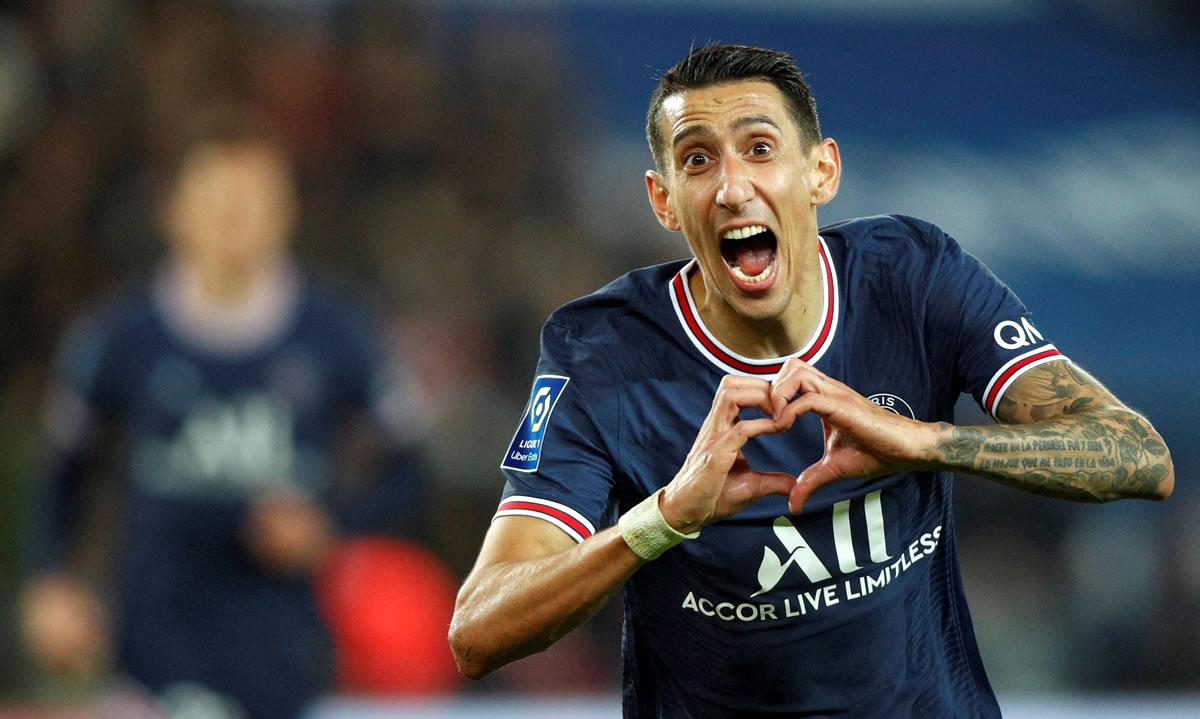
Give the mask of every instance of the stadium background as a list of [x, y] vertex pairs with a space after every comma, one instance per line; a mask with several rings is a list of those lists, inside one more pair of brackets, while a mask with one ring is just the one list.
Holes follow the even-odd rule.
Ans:
[[[1174, 453], [1178, 488], [1169, 503], [1084, 506], [1039, 500], [969, 479], [960, 482], [959, 527], [966, 584], [984, 657], [1003, 704], [1019, 708], [1030, 696], [1200, 691], [1200, 493], [1191, 482], [1200, 447], [1194, 428], [1200, 397], [1194, 377], [1200, 345], [1200, 14], [1187, 2], [863, 0], [792, 3], [447, 0], [416, 3], [337, 0], [5, 0], [0, 3], [0, 589], [0, 707], [50, 706], [68, 695], [29, 668], [17, 642], [13, 604], [26, 570], [21, 553], [38, 458], [39, 408], [55, 339], [76, 312], [148, 270], [161, 250], [152, 210], [154, 171], [190, 111], [214, 100], [249, 97], [278, 121], [297, 160], [305, 203], [298, 250], [309, 269], [360, 287], [387, 316], [388, 342], [408, 376], [414, 428], [426, 439], [436, 476], [431, 547], [460, 578], [468, 570], [502, 486], [496, 466], [524, 405], [541, 321], [552, 308], [632, 267], [682, 256], [683, 241], [659, 229], [645, 203], [640, 175], [649, 163], [641, 117], [656, 76], [693, 45], [711, 40], [760, 44], [793, 52], [816, 92], [824, 131], [841, 143], [846, 172], [841, 193], [821, 220], [898, 211], [934, 220], [990, 265], [1031, 307], [1040, 330], [1155, 422]], [[461, 689], [471, 699], [618, 692], [619, 616], [608, 611], [549, 651]], [[318, 713], [352, 712], [335, 703]]]

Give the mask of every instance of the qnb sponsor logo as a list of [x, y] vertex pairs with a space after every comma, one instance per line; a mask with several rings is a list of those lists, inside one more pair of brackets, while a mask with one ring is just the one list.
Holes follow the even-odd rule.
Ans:
[[[786, 552], [782, 557], [766, 545], [757, 575], [760, 587], [751, 597], [762, 595], [775, 587], [790, 568], [795, 567], [803, 573], [810, 583], [815, 584], [833, 578], [831, 573], [788, 517], [782, 515], [773, 522], [773, 531]], [[862, 569], [855, 555], [850, 518], [851, 500], [847, 499], [834, 504], [831, 517], [832, 531], [838, 567], [842, 574], [848, 574]], [[881, 489], [865, 495], [864, 506], [871, 563], [879, 563], [891, 559], [886, 547], [886, 536], [881, 499]]]
[[1023, 317], [1019, 323], [1011, 320], [1005, 320], [998, 323], [994, 330], [994, 338], [998, 345], [1006, 349], [1013, 350], [1031, 346], [1036, 343], [1045, 341], [1043, 335], [1030, 323], [1028, 319]]

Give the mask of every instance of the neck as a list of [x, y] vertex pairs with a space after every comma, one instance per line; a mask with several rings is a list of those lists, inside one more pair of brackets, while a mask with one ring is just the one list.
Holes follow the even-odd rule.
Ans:
[[215, 308], [235, 309], [252, 303], [263, 290], [278, 285], [286, 270], [286, 262], [266, 262], [247, 267], [232, 268], [193, 261], [182, 260], [175, 265], [179, 278], [194, 298]]
[[167, 266], [156, 282], [156, 295], [168, 322], [178, 333], [204, 348], [220, 352], [234, 352], [248, 350], [272, 341], [288, 326], [297, 308], [299, 294], [299, 278], [295, 267], [287, 261], [277, 263], [250, 278], [233, 281], [228, 278], [216, 278], [183, 261]]
[[710, 286], [710, 281], [702, 271], [693, 271], [688, 279], [692, 296], [701, 317], [711, 333], [723, 344], [736, 353], [749, 358], [762, 359], [791, 355], [803, 348], [814, 334], [823, 318], [824, 300], [821, 268], [816, 237], [802, 255], [795, 273], [790, 273], [789, 286], [774, 288], [786, 294], [786, 304], [781, 312], [764, 318], [750, 317], [739, 313]]

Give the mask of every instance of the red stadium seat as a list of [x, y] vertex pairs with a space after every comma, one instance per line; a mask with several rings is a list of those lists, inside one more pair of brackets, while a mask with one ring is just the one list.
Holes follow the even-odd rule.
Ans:
[[332, 631], [337, 657], [337, 690], [342, 693], [377, 695], [421, 695], [450, 693], [461, 681], [446, 639], [457, 587], [454, 576], [433, 554], [418, 545], [389, 538], [373, 537], [344, 542], [334, 553], [317, 577], [317, 596]]

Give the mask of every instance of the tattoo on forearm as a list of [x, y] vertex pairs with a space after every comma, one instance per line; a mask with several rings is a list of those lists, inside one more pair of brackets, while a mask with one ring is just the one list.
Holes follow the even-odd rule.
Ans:
[[1021, 392], [1009, 391], [1001, 400], [996, 410], [997, 418], [1002, 422], [1028, 423], [1041, 421], [1061, 414], [1076, 415], [1098, 404], [1098, 394], [1107, 392], [1074, 365], [1066, 361], [1058, 361], [1039, 366], [1022, 377]]
[[1028, 372], [1019, 392], [1011, 392], [1004, 397], [996, 414], [1001, 421], [1015, 424], [988, 427], [956, 428], [938, 446], [938, 459], [943, 465], [982, 475], [1031, 492], [1081, 501], [1100, 501], [1133, 496], [1154, 496], [1171, 469], [1167, 447], [1143, 418], [1119, 405], [1106, 390], [1068, 362], [1055, 362]]

